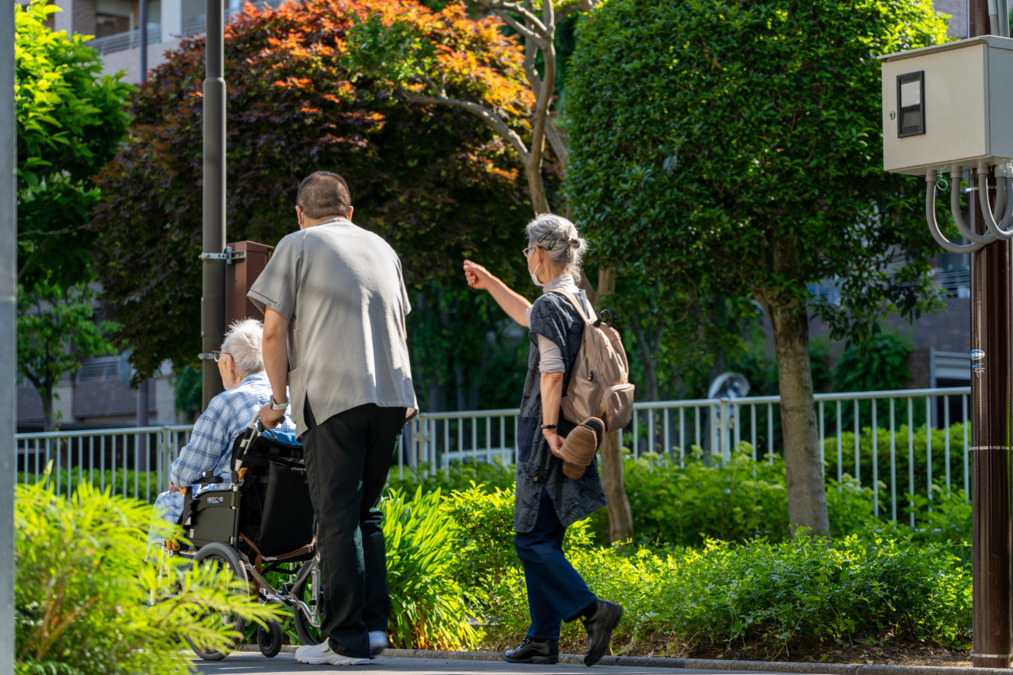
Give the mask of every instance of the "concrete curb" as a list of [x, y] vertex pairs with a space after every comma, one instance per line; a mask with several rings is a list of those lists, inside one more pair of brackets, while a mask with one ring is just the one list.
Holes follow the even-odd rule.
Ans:
[[[940, 666], [907, 666], [876, 664], [849, 664], [701, 659], [617, 656], [605, 655], [598, 665], [615, 666], [673, 668], [707, 670], [791, 673], [803, 673], [815, 675], [1012, 675], [1013, 671], [1005, 669]], [[387, 657], [471, 661], [499, 661], [502, 655], [498, 652], [413, 650], [388, 648], [382, 655]], [[559, 654], [560, 663], [582, 665], [583, 655]], [[260, 652], [256, 645], [243, 644], [236, 650], [243, 652]], [[282, 653], [294, 653], [296, 648], [293, 644], [282, 647]]]
[[[658, 667], [709, 670], [724, 670], [789, 673], [806, 673], [820, 675], [972, 675], [1011, 675], [1011, 670], [990, 668], [961, 668], [949, 666], [902, 666], [875, 664], [866, 665], [798, 662], [779, 662], [643, 657], [611, 656], [605, 655], [598, 665], [641, 667]], [[423, 650], [386, 649], [384, 656], [404, 658], [422, 658], [431, 659], [497, 661], [502, 657], [499, 653], [485, 652], [463, 652]], [[583, 655], [560, 654], [560, 663], [573, 664], [583, 664]]]

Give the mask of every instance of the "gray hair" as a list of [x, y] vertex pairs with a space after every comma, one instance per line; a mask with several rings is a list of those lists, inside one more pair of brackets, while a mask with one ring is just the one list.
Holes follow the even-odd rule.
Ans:
[[581, 272], [581, 264], [582, 258], [588, 247], [587, 241], [580, 236], [575, 225], [566, 218], [553, 214], [545, 213], [537, 216], [526, 226], [529, 244], [535, 245], [546, 251], [552, 264], [573, 275], [575, 283], [579, 283]]
[[241, 378], [264, 370], [262, 350], [263, 336], [263, 325], [261, 321], [254, 319], [243, 319], [235, 322], [230, 326], [222, 344], [222, 351], [228, 352], [231, 356]]

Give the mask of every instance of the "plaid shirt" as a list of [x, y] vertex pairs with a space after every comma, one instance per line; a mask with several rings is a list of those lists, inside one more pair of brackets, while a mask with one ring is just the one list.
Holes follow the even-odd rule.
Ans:
[[[190, 440], [173, 463], [170, 472], [170, 480], [174, 486], [189, 487], [206, 471], [213, 470], [213, 475], [222, 476], [223, 483], [210, 485], [208, 489], [228, 489], [231, 479], [230, 465], [232, 448], [235, 441], [244, 431], [260, 408], [271, 400], [272, 390], [266, 373], [262, 372], [245, 377], [235, 388], [223, 392], [214, 397], [194, 425]], [[180, 493], [162, 493], [156, 501], [156, 505], [164, 511], [163, 517], [171, 522], [176, 522], [181, 514], [184, 500]], [[287, 414], [275, 431], [294, 433], [294, 425]]]

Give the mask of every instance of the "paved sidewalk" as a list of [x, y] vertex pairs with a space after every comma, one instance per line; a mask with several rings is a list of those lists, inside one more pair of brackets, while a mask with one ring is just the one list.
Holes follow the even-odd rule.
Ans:
[[505, 663], [498, 654], [483, 652], [443, 652], [388, 649], [383, 655], [366, 666], [356, 667], [313, 666], [297, 663], [289, 650], [269, 660], [257, 652], [238, 652], [219, 662], [195, 661], [200, 673], [211, 675], [266, 675], [363, 672], [372, 675], [414, 674], [455, 675], [534, 675], [592, 673], [598, 672], [619, 675], [743, 675], [750, 673], [790, 675], [806, 674], [813, 675], [1010, 675], [1010, 670], [917, 666], [862, 665], [740, 661], [605, 656], [593, 671], [584, 666], [580, 655], [561, 655], [559, 665], [547, 666]]

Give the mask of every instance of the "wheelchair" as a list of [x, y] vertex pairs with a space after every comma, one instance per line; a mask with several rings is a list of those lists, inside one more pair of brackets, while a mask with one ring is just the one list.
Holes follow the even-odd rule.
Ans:
[[[291, 609], [296, 632], [302, 644], [311, 645], [320, 643], [320, 581], [314, 534], [314, 518], [307, 485], [301, 445], [263, 428], [256, 414], [250, 424], [234, 443], [231, 461], [232, 481], [227, 489], [208, 489], [213, 485], [220, 485], [223, 479], [208, 472], [189, 488], [180, 522], [186, 543], [176, 552], [192, 559], [193, 565], [212, 565], [218, 570], [229, 569], [234, 577], [249, 585], [251, 594], [256, 594], [260, 602], [282, 604]], [[261, 654], [271, 658], [280, 652], [284, 641], [283, 631], [278, 621], [270, 621], [267, 627], [258, 626], [256, 637]], [[239, 635], [231, 649], [238, 647], [246, 630], [246, 621], [240, 617], [229, 615], [219, 618]], [[220, 660], [230, 653], [205, 649], [187, 637], [194, 654], [205, 660]], [[275, 579], [275, 585], [269, 582], [268, 575]]]

